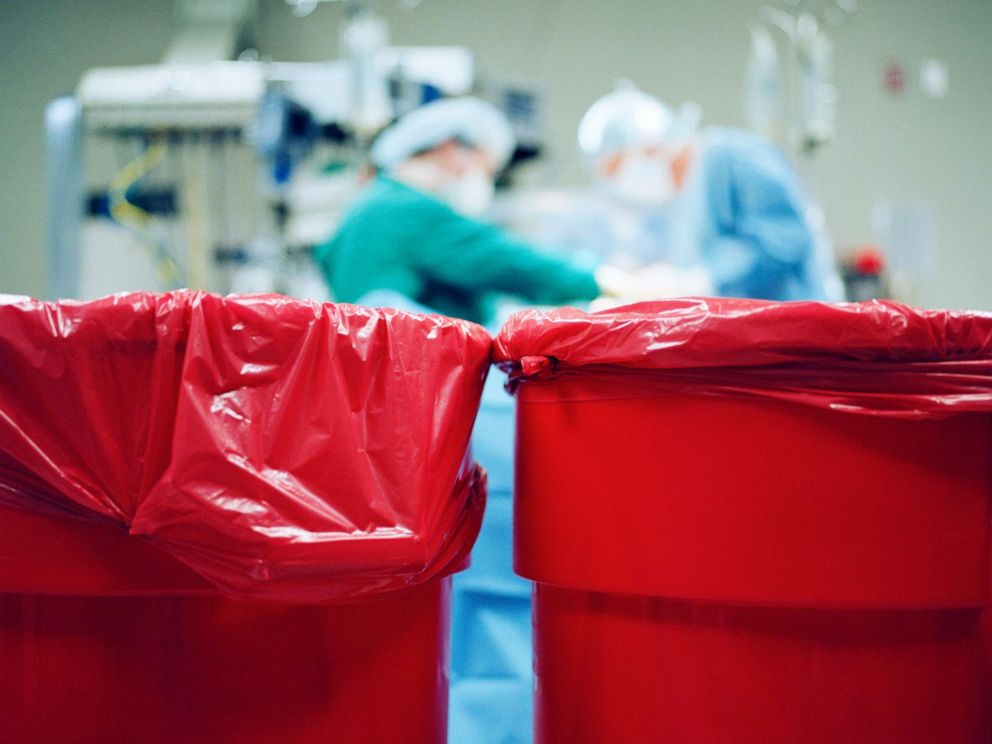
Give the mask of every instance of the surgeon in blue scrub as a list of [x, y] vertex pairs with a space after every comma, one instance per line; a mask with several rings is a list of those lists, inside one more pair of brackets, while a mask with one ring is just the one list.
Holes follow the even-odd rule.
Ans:
[[697, 114], [690, 109], [674, 112], [657, 99], [628, 84], [597, 100], [584, 116], [579, 129], [579, 143], [597, 177], [618, 200], [640, 206], [646, 216], [664, 207], [669, 223], [666, 240], [654, 257], [680, 270], [701, 269], [706, 280], [700, 294], [781, 300], [838, 300], [842, 289], [826, 244], [815, 236], [808, 219], [808, 205], [798, 176], [785, 154], [769, 141], [744, 130], [717, 128], [696, 129]]

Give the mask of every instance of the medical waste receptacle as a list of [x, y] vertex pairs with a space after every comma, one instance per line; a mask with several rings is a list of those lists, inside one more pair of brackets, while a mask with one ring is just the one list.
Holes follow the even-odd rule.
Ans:
[[590, 315], [571, 310], [519, 313], [505, 326], [496, 342], [496, 360], [511, 370], [518, 399], [515, 569], [535, 583], [535, 733], [538, 744], [697, 742], [986, 742], [990, 735], [989, 665], [985, 650], [989, 593], [989, 503], [992, 480], [992, 315], [912, 310], [894, 303], [839, 305], [722, 300], [685, 300], [641, 305]]
[[468, 454], [469, 437], [489, 361], [490, 340], [482, 328], [446, 318], [265, 297], [221, 298], [202, 293], [122, 295], [95, 302], [49, 304], [10, 298], [0, 304], [0, 735], [3, 742], [374, 742], [436, 744], [446, 740], [450, 574], [464, 567], [481, 518], [486, 478]]

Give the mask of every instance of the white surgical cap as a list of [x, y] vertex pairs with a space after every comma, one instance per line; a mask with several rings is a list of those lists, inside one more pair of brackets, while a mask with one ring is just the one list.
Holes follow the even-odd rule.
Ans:
[[478, 98], [462, 97], [433, 102], [416, 109], [402, 117], [382, 133], [373, 146], [371, 153], [372, 162], [378, 167], [389, 170], [416, 154], [433, 148], [451, 139], [457, 139], [490, 153], [498, 170], [507, 164], [517, 143], [508, 120], [496, 107]]
[[687, 104], [677, 115], [657, 98], [641, 91], [630, 83], [624, 83], [612, 92], [600, 98], [590, 107], [581, 120], [578, 132], [579, 145], [582, 152], [589, 157], [597, 158], [621, 150], [639, 146], [660, 144], [689, 135], [698, 123], [699, 113], [696, 104]]

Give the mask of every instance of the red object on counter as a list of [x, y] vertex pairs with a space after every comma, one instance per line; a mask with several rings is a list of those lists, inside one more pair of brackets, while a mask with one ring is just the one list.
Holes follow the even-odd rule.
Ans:
[[866, 276], [877, 276], [882, 274], [885, 268], [885, 258], [884, 253], [880, 247], [873, 245], [865, 245], [859, 247], [855, 252], [850, 262], [852, 270], [858, 274]]
[[892, 303], [838, 306], [709, 299], [652, 303], [589, 316], [569, 309], [513, 316], [496, 341], [496, 359], [510, 370], [518, 396], [515, 568], [537, 584], [535, 595], [536, 744], [759, 742], [986, 742], [992, 735], [989, 654], [989, 530], [992, 463], [992, 315], [912, 310]]
[[121, 295], [92, 303], [0, 302], [0, 739], [6, 742], [272, 742], [302, 744], [331, 741], [433, 744], [446, 740], [449, 575], [464, 565], [481, 520], [486, 478], [468, 453], [469, 437], [489, 361], [490, 338], [479, 326], [436, 316], [301, 302], [280, 297], [221, 298], [201, 293]]

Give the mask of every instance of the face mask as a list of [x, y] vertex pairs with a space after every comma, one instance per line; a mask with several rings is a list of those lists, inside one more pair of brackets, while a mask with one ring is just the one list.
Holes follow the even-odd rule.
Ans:
[[492, 204], [495, 191], [493, 180], [482, 170], [473, 170], [455, 179], [448, 180], [442, 188], [441, 197], [456, 211], [464, 215], [474, 217], [484, 214]]
[[638, 206], [661, 206], [675, 195], [675, 186], [671, 170], [668, 163], [657, 158], [640, 155], [626, 157], [618, 171], [608, 182], [610, 190], [620, 200]]
[[414, 158], [406, 161], [394, 169], [390, 174], [394, 178], [408, 185], [423, 191], [434, 192], [447, 180], [448, 176], [444, 170], [435, 164]]

